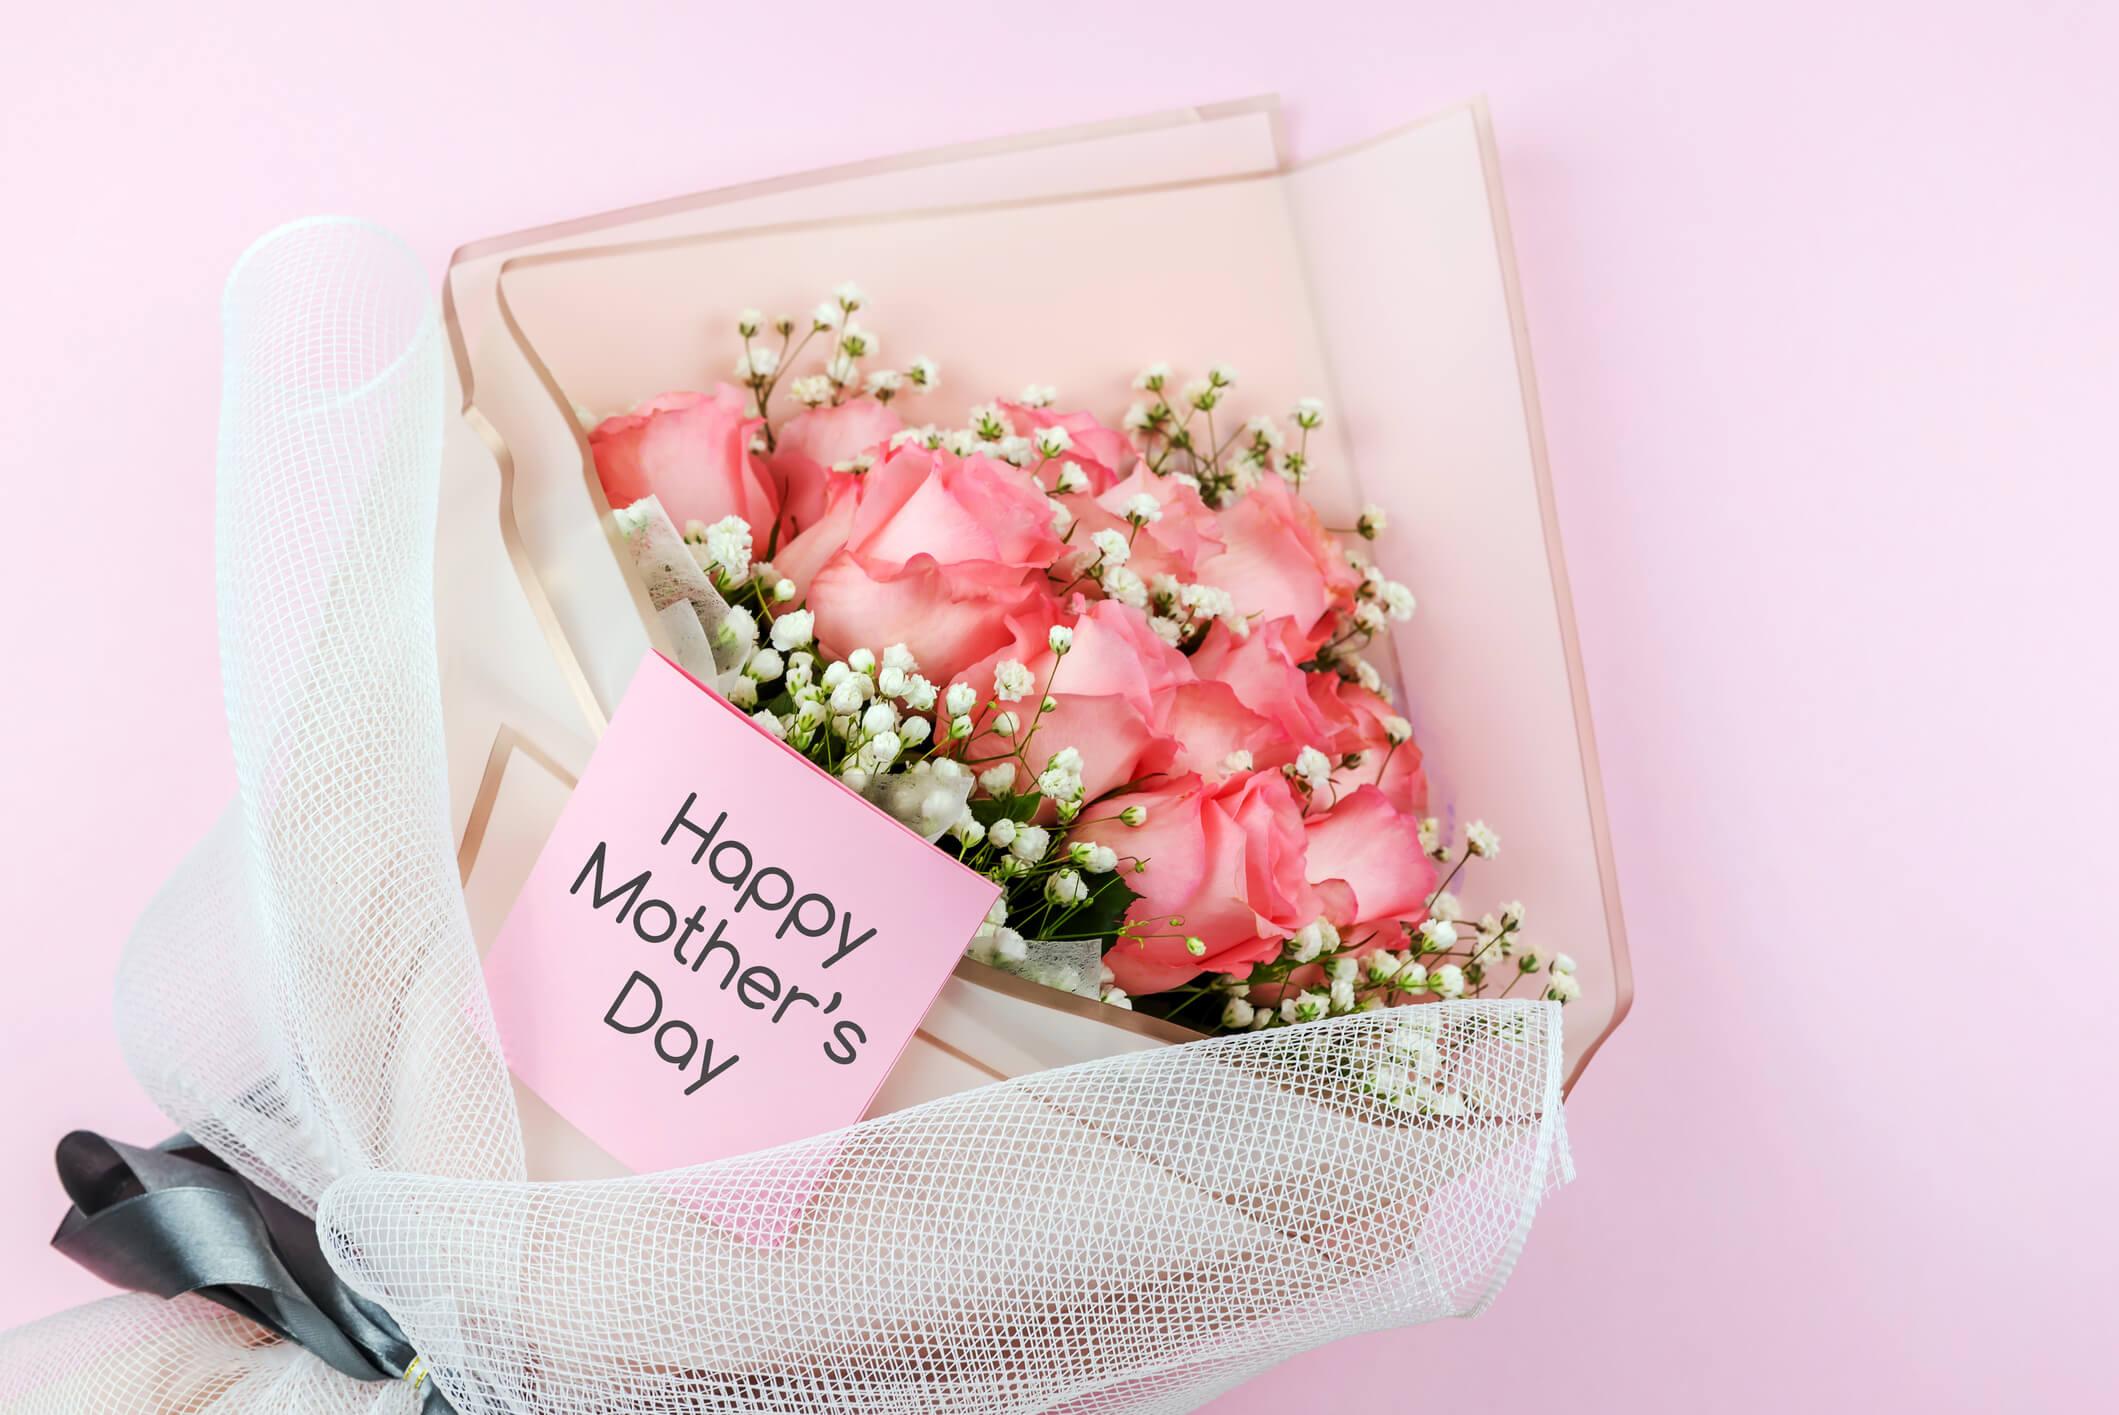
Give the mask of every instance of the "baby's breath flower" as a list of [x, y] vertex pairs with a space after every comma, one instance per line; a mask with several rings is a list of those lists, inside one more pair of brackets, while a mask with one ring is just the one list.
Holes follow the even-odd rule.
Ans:
[[1434, 858], [1440, 858], [1436, 852], [1442, 848], [1439, 819], [1429, 816], [1421, 818], [1418, 824], [1418, 839], [1423, 852]]
[[1373, 541], [1387, 526], [1387, 515], [1383, 508], [1373, 503], [1365, 506], [1356, 523], [1356, 530], [1362, 538]]
[[1551, 976], [1548, 981], [1544, 996], [1548, 999], [1564, 1005], [1578, 999], [1581, 993], [1580, 984], [1571, 973], [1559, 973]]
[[1067, 626], [1055, 625], [1048, 631], [1048, 645], [1055, 654], [1065, 655], [1072, 647], [1074, 635], [1073, 629]]
[[928, 737], [931, 729], [926, 718], [913, 718], [901, 722], [897, 729], [899, 736], [908, 749], [924, 743]]
[[1018, 823], [1008, 817], [1002, 817], [993, 821], [988, 830], [988, 841], [998, 848], [1005, 849], [1010, 847], [1019, 829]]
[[1438, 891], [1428, 899], [1427, 912], [1433, 918], [1453, 922], [1460, 920], [1462, 915], [1461, 904], [1455, 895], [1447, 891]]
[[805, 609], [783, 613], [773, 619], [770, 632], [772, 646], [785, 654], [810, 644], [814, 629], [814, 613]]
[[731, 585], [739, 585], [748, 578], [753, 548], [752, 533], [748, 521], [731, 514], [704, 528], [704, 546], [711, 566], [725, 582]]
[[1181, 399], [1199, 411], [1209, 411], [1219, 403], [1221, 396], [1220, 390], [1212, 384], [1204, 380], [1195, 380], [1185, 385], [1181, 393]]
[[1045, 828], [1034, 825], [1024, 825], [1017, 830], [1009, 847], [1012, 854], [1026, 864], [1036, 864], [1043, 859], [1049, 846], [1049, 833]]
[[770, 647], [762, 647], [753, 652], [744, 668], [745, 674], [757, 682], [768, 682], [780, 677], [784, 671], [785, 663], [781, 653]]
[[946, 711], [952, 716], [959, 716], [970, 712], [977, 703], [977, 692], [968, 684], [960, 681], [951, 684], [943, 698]]
[[880, 349], [880, 339], [874, 332], [849, 319], [844, 325], [838, 345], [840, 352], [849, 359], [856, 360], [876, 354]]
[[1012, 793], [1016, 777], [1016, 766], [1011, 760], [990, 767], [977, 775], [978, 784], [991, 796], [998, 797]]
[[905, 371], [906, 377], [915, 390], [924, 393], [936, 391], [940, 386], [939, 366], [931, 359], [923, 356], [910, 361]]
[[791, 396], [799, 403], [806, 407], [815, 408], [828, 402], [832, 395], [832, 381], [822, 375], [810, 375], [794, 379], [788, 386]]
[[1296, 996], [1284, 999], [1281, 1005], [1281, 1014], [1284, 1021], [1291, 1024], [1315, 1021], [1329, 1014], [1330, 1000], [1327, 995], [1305, 990]]
[[937, 692], [936, 686], [918, 673], [910, 674], [906, 688], [901, 698], [913, 711], [923, 713], [930, 711], [936, 706]]
[[1525, 906], [1519, 901], [1509, 901], [1501, 904], [1500, 913], [1504, 927], [1512, 930], [1521, 927], [1525, 917]]
[[867, 392], [880, 402], [889, 403], [903, 385], [903, 377], [899, 372], [888, 369], [876, 369], [867, 374], [864, 385]]
[[966, 806], [950, 828], [950, 834], [962, 845], [968, 848], [982, 843], [987, 835], [986, 828]]
[[1220, 764], [1222, 772], [1227, 775], [1235, 775], [1252, 770], [1254, 765], [1253, 753], [1246, 749], [1235, 749], [1226, 754]]
[[1104, 1004], [1130, 1011], [1133, 1010], [1133, 1002], [1124, 990], [1114, 985], [1103, 987], [1099, 998]]
[[1130, 497], [1125, 503], [1123, 513], [1127, 521], [1136, 526], [1144, 526], [1159, 521], [1163, 515], [1162, 505], [1153, 495], [1143, 492]]
[[1047, 459], [1056, 457], [1069, 450], [1072, 445], [1071, 435], [1063, 426], [1049, 426], [1038, 430], [1034, 439], [1034, 445], [1039, 455]]
[[759, 310], [753, 308], [741, 311], [737, 318], [736, 325], [739, 336], [747, 339], [757, 335], [763, 322], [763, 316]]
[[811, 313], [811, 321], [813, 329], [820, 332], [837, 328], [843, 316], [843, 312], [836, 302], [827, 301], [816, 306]]
[[1054, 483], [1054, 490], [1060, 494], [1078, 494], [1087, 491], [1091, 484], [1085, 471], [1078, 463], [1068, 461], [1063, 463]]
[[992, 730], [999, 736], [1012, 737], [1021, 725], [1016, 712], [1004, 710], [995, 714], [991, 721]]
[[1457, 933], [1453, 923], [1445, 919], [1431, 918], [1422, 922], [1414, 931], [1422, 953], [1436, 953], [1445, 952], [1457, 943]]
[[1437, 996], [1447, 999], [1460, 997], [1465, 991], [1465, 980], [1462, 968], [1455, 964], [1444, 964], [1430, 972], [1428, 983]]
[[[1383, 718], [1383, 725], [1387, 742], [1394, 746], [1400, 745], [1412, 739], [1412, 726], [1408, 720], [1401, 716], [1390, 715]], [[1427, 844], [1423, 835], [1423, 848]]]
[[1056, 801], [1078, 800], [1083, 792], [1082, 759], [1078, 751], [1071, 746], [1054, 753], [1037, 777], [1039, 794]]
[[1295, 761], [1284, 769], [1289, 776], [1296, 779], [1307, 793], [1314, 795], [1329, 789], [1331, 777], [1331, 761], [1323, 752], [1313, 746], [1305, 746], [1300, 751]]
[[1337, 949], [1340, 939], [1336, 927], [1327, 920], [1320, 918], [1300, 928], [1289, 942], [1287, 951], [1295, 961], [1304, 963], [1312, 961], [1322, 954]]
[[1300, 429], [1313, 430], [1321, 426], [1324, 416], [1324, 406], [1318, 398], [1306, 397], [1298, 400], [1291, 414], [1291, 419]]
[[1055, 499], [1048, 497], [1047, 502], [1050, 513], [1050, 527], [1054, 536], [1065, 537], [1072, 528], [1075, 521], [1074, 513], [1064, 504]]
[[1170, 366], [1166, 363], [1158, 361], [1150, 364], [1135, 377], [1133, 386], [1141, 391], [1158, 392], [1164, 388], [1171, 374]]
[[1256, 1012], [1252, 1004], [1243, 998], [1232, 997], [1225, 1004], [1221, 1019], [1224, 1026], [1233, 1029], [1249, 1027], [1253, 1022]]
[[1411, 591], [1403, 584], [1393, 581], [1385, 581], [1380, 592], [1386, 611], [1392, 620], [1405, 621], [1413, 617], [1416, 609], [1416, 601]]
[[1046, 899], [1057, 906], [1070, 907], [1086, 899], [1088, 892], [1087, 886], [1078, 873], [1071, 869], [1061, 869], [1048, 877], [1044, 891]]
[[1233, 386], [1238, 379], [1234, 368], [1225, 364], [1210, 365], [1208, 372], [1208, 381], [1214, 388], [1225, 388]]
[[1146, 584], [1136, 572], [1124, 565], [1112, 565], [1106, 567], [1101, 577], [1101, 583], [1107, 596], [1129, 607], [1145, 609], [1148, 597]]
[[1572, 975], [1576, 970], [1576, 963], [1571, 956], [1563, 952], [1555, 954], [1549, 966], [1551, 973], [1558, 975]]
[[1126, 537], [1115, 529], [1108, 528], [1095, 532], [1091, 539], [1105, 566], [1124, 566], [1130, 556], [1130, 546]]
[[1150, 625], [1153, 632], [1166, 643], [1174, 647], [1181, 643], [1183, 636], [1183, 627], [1177, 620], [1161, 615], [1151, 616]]
[[1013, 427], [1004, 410], [993, 402], [974, 406], [968, 414], [969, 430], [978, 438], [990, 441], [996, 441], [1013, 433]]
[[778, 369], [780, 355], [778, 351], [768, 346], [748, 348], [738, 356], [733, 366], [733, 374], [740, 380], [747, 382], [761, 382], [771, 377]]
[[1499, 848], [1498, 835], [1482, 821], [1475, 820], [1466, 829], [1467, 847], [1473, 855], [1483, 859], [1497, 858]]
[[1035, 679], [1030, 669], [1019, 660], [1007, 659], [996, 665], [994, 677], [996, 698], [1000, 701], [1019, 701], [1035, 687]]
[[1156, 420], [1148, 404], [1141, 402], [1133, 402], [1127, 409], [1121, 420], [1122, 430], [1136, 433], [1143, 432], [1153, 426]]
[[877, 658], [872, 650], [865, 648], [856, 648], [847, 655], [845, 662], [850, 671], [864, 676], [873, 674], [877, 667]]
[[757, 642], [758, 628], [755, 618], [745, 606], [737, 605], [728, 608], [713, 635], [716, 645], [729, 651], [728, 656], [739, 659], [746, 658]]
[[757, 686], [754, 680], [738, 672], [722, 675], [718, 685], [723, 695], [733, 706], [746, 711], [756, 707], [758, 701]]
[[1023, 389], [1018, 402], [1027, 407], [1040, 409], [1050, 407], [1057, 399], [1057, 389], [1052, 385], [1029, 384]]
[[1148, 813], [1145, 808], [1136, 804], [1125, 807], [1119, 813], [1119, 818], [1122, 823], [1130, 827], [1137, 827], [1145, 823], [1148, 818]]
[[1269, 416], [1260, 415], [1247, 421], [1244, 429], [1250, 436], [1255, 447], [1277, 449], [1284, 446], [1285, 438], [1276, 421]]

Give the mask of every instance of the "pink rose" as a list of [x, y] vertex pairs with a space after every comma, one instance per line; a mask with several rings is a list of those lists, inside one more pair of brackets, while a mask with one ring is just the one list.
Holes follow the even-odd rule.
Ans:
[[1237, 690], [1223, 681], [1197, 680], [1173, 688], [1164, 709], [1162, 725], [1177, 747], [1167, 769], [1175, 773], [1194, 772], [1217, 778], [1231, 774], [1225, 764], [1234, 753], [1248, 753], [1254, 767], [1276, 767], [1294, 759], [1298, 748], [1285, 729], [1247, 707]]
[[[1049, 630], [1060, 621], [1052, 605], [1044, 605], [1012, 622], [1010, 643], [958, 675], [985, 697], [992, 695], [994, 666], [1010, 658], [1028, 667], [1039, 690], [1047, 690], [1057, 706], [1039, 717], [1035, 695], [1017, 706], [1019, 718], [1036, 726], [1022, 749], [1032, 772], [1041, 771], [1054, 753], [1071, 746], [1082, 756], [1083, 800], [1093, 801], [1119, 786], [1168, 770], [1178, 742], [1164, 728], [1173, 694], [1193, 679], [1186, 657], [1157, 638], [1140, 612], [1109, 600], [1090, 602], [1073, 622], [1070, 652], [1059, 656], [1049, 646]], [[970, 755], [987, 755], [992, 738], [978, 741]], [[1030, 784], [1019, 770], [1017, 790]]]
[[1328, 812], [1313, 812], [1306, 820], [1306, 873], [1324, 903], [1324, 913], [1350, 942], [1353, 929], [1422, 916], [1437, 879], [1434, 863], [1420, 845], [1417, 817], [1399, 810], [1376, 787], [1364, 784], [1341, 798]]
[[1026, 614], [1053, 595], [1044, 572], [1062, 547], [1051, 527], [1048, 501], [1025, 471], [984, 456], [964, 458], [908, 442], [854, 481], [851, 491], [827, 489], [826, 508], [818, 524], [786, 548], [798, 568], [817, 567], [808, 582], [805, 606], [816, 613], [818, 641], [838, 656], [862, 646], [878, 651], [901, 641], [913, 652], [927, 678], [941, 685], [1011, 641], [1010, 617]]
[[1271, 723], [1276, 732], [1269, 751], [1255, 760], [1258, 766], [1280, 765], [1292, 760], [1303, 746], [1329, 748], [1335, 729], [1311, 698], [1310, 675], [1298, 665], [1305, 652], [1296, 622], [1284, 618], [1257, 626], [1240, 638], [1222, 620], [1215, 623], [1190, 660], [1200, 679], [1227, 684], [1246, 708]]
[[1334, 610], [1350, 607], [1361, 580], [1310, 506], [1277, 476], [1265, 476], [1257, 487], [1220, 512], [1219, 529], [1226, 548], [1199, 564], [1198, 580], [1229, 592], [1240, 612], [1265, 620], [1290, 618], [1298, 629], [1305, 659], [1323, 640]]
[[1058, 426], [1070, 435], [1070, 449], [1054, 461], [1044, 481], [1049, 485], [1060, 464], [1072, 460], [1090, 477], [1092, 494], [1101, 492], [1116, 482], [1135, 456], [1131, 443], [1123, 433], [1105, 426], [1088, 412], [1060, 412], [1050, 408], [1034, 408], [1020, 404], [1004, 402], [1000, 405], [1018, 435], [1034, 438], [1041, 429]]
[[897, 412], [871, 398], [857, 398], [835, 407], [822, 406], [799, 413], [777, 431], [777, 444], [768, 461], [771, 474], [779, 488], [791, 530], [799, 531], [812, 525], [825, 511], [830, 483], [834, 467], [865, 452], [885, 455], [889, 438], [903, 427]]
[[[1079, 527], [1070, 543], [1086, 546], [1097, 530], [1112, 529], [1132, 540], [1129, 567], [1146, 582], [1164, 573], [1190, 582], [1201, 559], [1220, 554], [1223, 548], [1214, 512], [1206, 506], [1197, 491], [1174, 478], [1156, 476], [1141, 465], [1131, 475], [1104, 490], [1061, 497], [1076, 518]], [[1155, 500], [1161, 517], [1136, 529], [1126, 518], [1128, 504], [1143, 494]]]
[[589, 442], [607, 499], [615, 509], [654, 494], [680, 529], [689, 521], [712, 523], [731, 514], [745, 518], [762, 542], [778, 519], [780, 502], [775, 488], [748, 449], [760, 420], [746, 415], [747, 394], [725, 383], [711, 396], [689, 392], [664, 393], [630, 413], [606, 419], [589, 433]]
[[[1138, 930], [1115, 944], [1105, 957], [1120, 986], [1137, 995], [1168, 989], [1204, 971], [1240, 973], [1278, 953], [1285, 938], [1318, 916], [1322, 901], [1305, 874], [1305, 832], [1301, 809], [1285, 779], [1276, 771], [1262, 771], [1216, 783], [1191, 774], [1124, 797], [1147, 812], [1143, 825], [1128, 828], [1113, 816], [1080, 828], [1076, 836], [1109, 846], [1125, 860], [1144, 859], [1148, 868], [1124, 878], [1141, 896], [1128, 911]], [[1187, 936], [1201, 938], [1205, 954], [1194, 957], [1184, 945]]]
[[1320, 746], [1336, 759], [1358, 753], [1363, 759], [1357, 767], [1341, 771], [1340, 781], [1376, 785], [1399, 811], [1416, 816], [1426, 812], [1427, 790], [1422, 754], [1416, 743], [1409, 739], [1394, 746], [1389, 740], [1387, 723], [1396, 713], [1391, 704], [1374, 692], [1328, 671], [1308, 674], [1312, 700], [1331, 727], [1332, 736]]

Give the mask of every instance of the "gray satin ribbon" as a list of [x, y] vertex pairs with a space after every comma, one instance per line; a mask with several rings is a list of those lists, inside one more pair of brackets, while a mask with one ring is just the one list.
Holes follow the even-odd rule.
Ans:
[[[228, 1308], [310, 1352], [335, 1370], [362, 1381], [404, 1380], [418, 1356], [389, 1314], [348, 1287], [336, 1276], [320, 1249], [313, 1220], [256, 1186], [185, 1134], [146, 1150], [77, 1130], [60, 1141], [55, 1155], [61, 1182], [74, 1203], [51, 1242], [61, 1253], [116, 1286], [169, 1299], [190, 1292]], [[422, 1415], [454, 1415], [450, 1404], [431, 1380], [424, 1380]]]

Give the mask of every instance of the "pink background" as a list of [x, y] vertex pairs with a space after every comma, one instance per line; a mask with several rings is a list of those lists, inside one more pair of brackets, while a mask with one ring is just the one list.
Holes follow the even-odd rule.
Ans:
[[[2089, 4], [1512, 5], [961, 4], [833, 9], [536, 7], [502, 29], [422, 4], [374, 0], [346, 19], [291, 5], [220, 23], [185, 7], [41, 7], [14, 16], [0, 58], [7, 464], [18, 510], [0, 521], [0, 601], [10, 673], [0, 705], [17, 765], [3, 799], [9, 970], [0, 987], [0, 1324], [91, 1297], [96, 1285], [41, 1247], [61, 1207], [48, 1148], [75, 1124], [145, 1139], [161, 1133], [111, 1044], [113, 961], [132, 916], [230, 790], [211, 618], [210, 497], [221, 275], [251, 237], [288, 216], [347, 209], [393, 224], [441, 269], [454, 242], [605, 207], [862, 156], [1278, 89], [1299, 151], [1315, 153], [1484, 90], [1496, 114], [1638, 974], [1639, 1003], [1571, 1106], [1582, 1179], [1547, 1209], [1513, 1285], [1481, 1322], [1367, 1339], [1277, 1370], [1218, 1409], [1491, 1410], [2049, 1409], [2112, 1396], [2113, 1166], [2111, 1003], [2119, 993], [2119, 930], [2097, 888], [2113, 876], [2115, 471], [2110, 422], [2119, 379], [2116, 12]], [[1182, 259], [1178, 233], [1143, 233], [1144, 250]]]

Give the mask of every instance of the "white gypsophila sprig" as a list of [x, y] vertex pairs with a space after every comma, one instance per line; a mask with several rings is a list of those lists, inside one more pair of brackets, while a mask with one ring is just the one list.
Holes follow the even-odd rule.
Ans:
[[1020, 701], [1035, 688], [1035, 677], [1027, 666], [1018, 660], [1006, 659], [997, 664], [994, 673], [994, 690], [996, 700], [1004, 702]]

